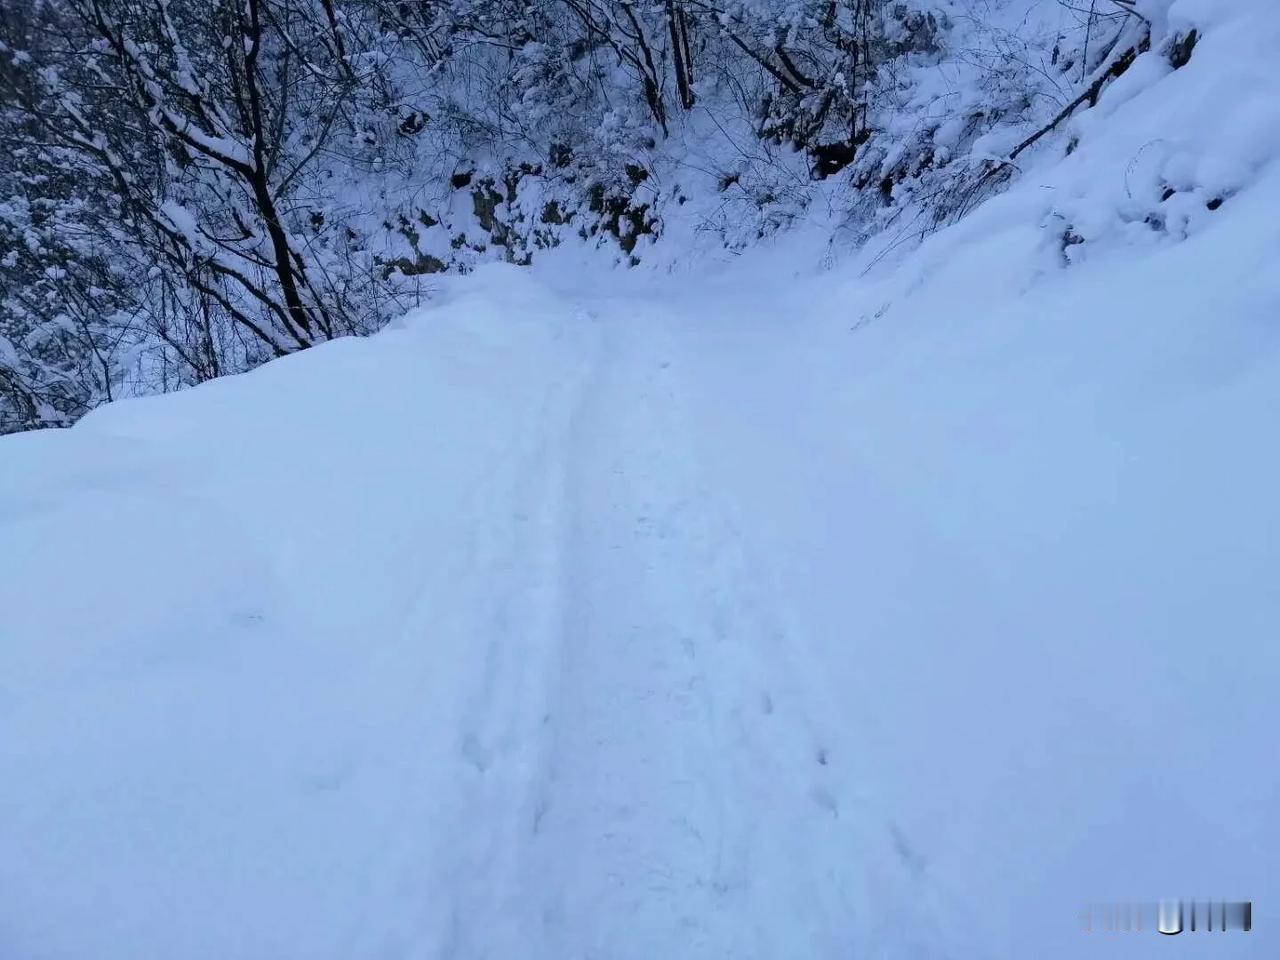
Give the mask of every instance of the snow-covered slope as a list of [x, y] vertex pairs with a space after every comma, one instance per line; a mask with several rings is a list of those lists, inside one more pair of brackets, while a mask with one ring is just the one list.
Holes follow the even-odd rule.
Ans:
[[[1080, 145], [1062, 161], [1044, 159], [1011, 191], [895, 262], [871, 249], [818, 275], [803, 271], [800, 236], [713, 274], [590, 273], [566, 256], [533, 272], [495, 266], [443, 285], [439, 305], [370, 340], [343, 340], [182, 394], [108, 405], [75, 427], [0, 440], [0, 956], [17, 960], [496, 958], [1146, 957], [1178, 949], [1216, 957], [1276, 955], [1266, 913], [1280, 896], [1280, 766], [1269, 737], [1280, 721], [1280, 507], [1275, 411], [1280, 408], [1278, 85], [1266, 65], [1280, 33], [1262, 4], [1179, 4], [1173, 13], [1203, 30], [1192, 61], [1174, 74], [1153, 52], [1070, 126]], [[1254, 899], [1257, 926], [1181, 948], [1153, 934], [1081, 934], [1075, 920], [1083, 902], [1181, 896]]]

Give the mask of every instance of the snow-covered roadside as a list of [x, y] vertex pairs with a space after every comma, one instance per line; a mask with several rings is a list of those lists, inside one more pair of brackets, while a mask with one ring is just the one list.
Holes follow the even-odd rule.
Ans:
[[[776, 615], [809, 646], [805, 658], [847, 720], [847, 751], [923, 864], [932, 887], [959, 896], [978, 941], [997, 956], [1157, 956], [1172, 948], [1158, 936], [1081, 936], [1075, 912], [1084, 905], [1177, 896], [1278, 898], [1280, 764], [1269, 733], [1280, 725], [1280, 500], [1280, 451], [1273, 436], [1280, 399], [1280, 87], [1263, 67], [1280, 36], [1275, 10], [1243, 3], [1173, 5], [1169, 29], [1202, 29], [1194, 61], [1178, 72], [1141, 60], [1100, 103], [1067, 127], [1080, 146], [1061, 162], [1046, 157], [1020, 185], [893, 264], [877, 263], [870, 249], [825, 278], [776, 283], [764, 252], [731, 285], [680, 297], [687, 358], [680, 378], [701, 418], [694, 443], [727, 512], [758, 559]], [[1275, 954], [1274, 935], [1264, 930], [1184, 948], [1224, 957]]]
[[[0, 602], [0, 784], [0, 939], [5, 957], [339, 957], [393, 950], [378, 938], [435, 922], [466, 837], [458, 809], [470, 801], [458, 759], [469, 720], [491, 696], [476, 638], [487, 635], [480, 619], [519, 605], [542, 572], [505, 567], [500, 553], [521, 533], [512, 516], [526, 494], [525, 469], [565, 415], [587, 348], [557, 342], [577, 319], [515, 272], [482, 297], [461, 296], [431, 321], [365, 341], [346, 341], [181, 395], [113, 405], [71, 430], [6, 438], [0, 496], [4, 517]], [[427, 871], [429, 888], [389, 889], [404, 864]], [[488, 830], [494, 819], [479, 806], [465, 812]], [[496, 693], [503, 710], [518, 711], [509, 687]], [[523, 659], [516, 632], [507, 668]]]
[[[776, 614], [805, 645], [802, 672], [818, 675], [848, 737], [838, 744], [942, 891], [960, 895], [979, 941], [997, 956], [1155, 956], [1170, 948], [1157, 937], [1100, 936], [1084, 942], [1074, 919], [1083, 903], [1155, 899], [1161, 890], [1269, 901], [1280, 894], [1274, 811], [1280, 803], [1280, 765], [1270, 741], [1278, 716], [1280, 603], [1280, 456], [1273, 435], [1280, 402], [1280, 291], [1272, 278], [1280, 247], [1270, 214], [1280, 207], [1280, 182], [1273, 176], [1215, 232], [1152, 255], [1123, 257], [1040, 279], [1024, 291], [1009, 288], [1036, 269], [1030, 257], [1019, 257], [1016, 231], [971, 236], [922, 281], [896, 276], [885, 284], [839, 283], [747, 295], [759, 320], [746, 326], [690, 301], [681, 383], [700, 415], [693, 447], [766, 580], [763, 590]], [[1215, 956], [1265, 957], [1273, 948], [1266, 929], [1199, 947]]]

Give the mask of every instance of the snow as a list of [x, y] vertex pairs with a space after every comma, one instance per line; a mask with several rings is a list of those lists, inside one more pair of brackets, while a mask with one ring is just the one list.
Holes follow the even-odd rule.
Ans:
[[[108, 404], [71, 428], [0, 439], [0, 957], [39, 960], [412, 958], [1147, 957], [1194, 949], [1225, 958], [1276, 955], [1266, 912], [1278, 896], [1280, 765], [1268, 736], [1279, 724], [1280, 457], [1272, 440], [1280, 386], [1277, 82], [1257, 69], [1275, 46], [1277, 17], [1231, 17], [1206, 4], [1177, 3], [1168, 16], [1208, 27], [1189, 65], [1174, 73], [1135, 63], [1132, 83], [1068, 124], [1080, 147], [1062, 160], [1052, 137], [1014, 188], [909, 252], [886, 241], [812, 270], [812, 239], [798, 231], [716, 270], [692, 258], [679, 273], [612, 272], [566, 248], [526, 270], [494, 265], [440, 283], [434, 304], [370, 340], [341, 340], [181, 394]], [[1084, 902], [1190, 896], [1254, 900], [1257, 927], [1185, 948], [1153, 934], [1082, 934], [1076, 916]]]

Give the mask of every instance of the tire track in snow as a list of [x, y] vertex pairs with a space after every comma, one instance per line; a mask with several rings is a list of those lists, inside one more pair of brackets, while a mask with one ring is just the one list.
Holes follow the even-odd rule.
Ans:
[[563, 334], [577, 360], [539, 417], [539, 441], [508, 477], [508, 487], [490, 510], [498, 533], [482, 570], [486, 579], [485, 618], [475, 632], [485, 638], [485, 668], [471, 692], [458, 747], [467, 785], [463, 828], [468, 834], [456, 874], [449, 936], [438, 951], [445, 957], [511, 957], [528, 955], [528, 932], [534, 925], [522, 855], [540, 820], [546, 767], [546, 743], [554, 675], [561, 652], [565, 556], [564, 531], [569, 511], [568, 475], [574, 426], [599, 363], [595, 321], [590, 311], [565, 308], [573, 317]]
[[715, 906], [715, 864], [723, 804], [708, 713], [706, 675], [697, 657], [696, 602], [684, 580], [689, 519], [679, 462], [672, 459], [670, 409], [661, 401], [662, 383], [634, 343], [636, 319], [610, 317], [604, 323], [605, 353], [578, 412], [569, 446], [566, 491], [568, 506], [563, 543], [564, 590], [559, 670], [551, 696], [550, 739], [525, 870], [537, 907], [534, 955], [548, 957], [713, 955], [725, 936], [727, 917]]
[[380, 676], [395, 678], [401, 727], [389, 749], [389, 768], [380, 771], [379, 793], [393, 795], [364, 866], [366, 895], [351, 932], [334, 957], [489, 957], [496, 930], [491, 918], [511, 910], [517, 900], [502, 879], [513, 873], [507, 863], [524, 834], [519, 798], [535, 777], [537, 729], [546, 689], [538, 663], [554, 650], [555, 569], [545, 556], [560, 520], [566, 425], [593, 359], [588, 324], [558, 304], [559, 340], [582, 340], [567, 348], [560, 380], [551, 379], [543, 403], [525, 419], [533, 428], [517, 438], [457, 507], [460, 553], [422, 584], [393, 643], [386, 644]]

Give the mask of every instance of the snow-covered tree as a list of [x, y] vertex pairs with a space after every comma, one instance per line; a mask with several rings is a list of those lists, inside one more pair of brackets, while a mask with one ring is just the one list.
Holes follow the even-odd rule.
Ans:
[[1103, 0], [1086, 8], [1054, 0], [326, 0], [36, 0], [0, 19], [0, 430], [65, 423], [113, 396], [182, 387], [341, 335], [369, 332], [420, 296], [423, 275], [497, 257], [524, 264], [541, 248], [566, 241], [614, 244], [632, 262], [681, 216], [719, 243], [741, 246], [823, 206], [845, 243], [858, 243], [887, 228], [917, 236], [966, 212], [1013, 177], [1022, 151], [1039, 147], [1143, 50], [1163, 0]]

